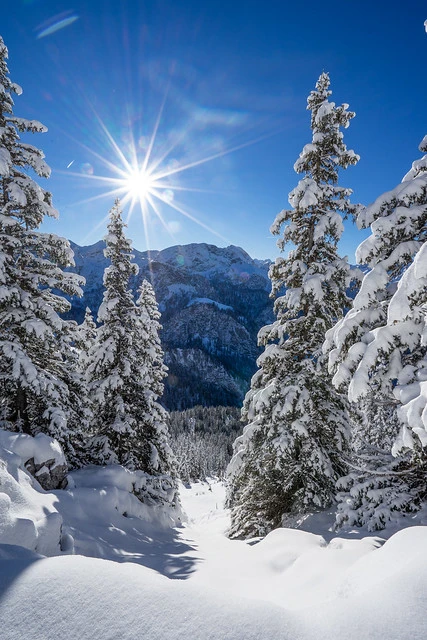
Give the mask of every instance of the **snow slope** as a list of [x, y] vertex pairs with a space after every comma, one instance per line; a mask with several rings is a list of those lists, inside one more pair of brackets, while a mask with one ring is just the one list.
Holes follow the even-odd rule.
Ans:
[[[181, 491], [184, 509], [189, 513], [196, 514], [194, 520], [187, 525], [186, 532], [189, 539], [197, 540], [200, 558], [197, 570], [190, 578], [204, 588], [209, 586], [236, 595], [276, 604], [289, 610], [301, 609], [330, 600], [335, 599], [348, 570], [361, 558], [381, 546], [383, 540], [376, 537], [363, 538], [359, 540], [332, 539], [328, 545], [322, 536], [299, 530], [277, 529], [255, 545], [226, 538], [224, 532], [229, 525], [228, 513], [221, 508], [223, 500], [223, 487], [219, 483], [211, 484], [211, 490], [201, 483], [193, 486], [191, 491], [185, 490]], [[210, 508], [203, 513], [203, 503]]]
[[[257, 330], [272, 319], [272, 302], [269, 297], [270, 283], [268, 276], [269, 261], [255, 261], [242, 249], [233, 245], [222, 249], [210, 244], [195, 244], [176, 246], [160, 251], [143, 252], [133, 251], [140, 274], [130, 282], [134, 293], [144, 277], [153, 285], [162, 316], [161, 323], [163, 327], [161, 338], [169, 369], [163, 401], [168, 409], [183, 409], [199, 404], [208, 406], [227, 405], [240, 406], [249, 381], [255, 370], [255, 364], [259, 351], [257, 344]], [[86, 306], [90, 307], [96, 319], [103, 292], [103, 272], [108, 262], [103, 253], [105, 245], [101, 242], [88, 247], [80, 247], [72, 243], [76, 265], [73, 270], [87, 279], [83, 298], [73, 298], [70, 318], [80, 322], [84, 316]], [[194, 360], [201, 364], [194, 369]], [[209, 372], [206, 378], [206, 364]]]
[[412, 527], [400, 531], [383, 544], [379, 537], [348, 540], [336, 538], [327, 543], [322, 536], [302, 531], [278, 529], [256, 544], [228, 540], [223, 533], [228, 525], [228, 515], [222, 506], [224, 491], [220, 483], [200, 484], [181, 489], [183, 507], [188, 512], [188, 521], [184, 527], [168, 528], [161, 524], [117, 513], [112, 522], [113, 506], [93, 489], [91, 498], [84, 494], [90, 487], [75, 487], [73, 496], [57, 490], [57, 506], [67, 527], [72, 528], [77, 552], [96, 554], [95, 541], [99, 544], [98, 553], [110, 560], [75, 555], [43, 558], [30, 551], [7, 545], [0, 545], [0, 624], [2, 640], [38, 640], [65, 637], [69, 640], [95, 639], [110, 640], [172, 640], [186, 638], [193, 640], [339, 640], [422, 640], [427, 636], [427, 527]]
[[187, 638], [194, 640], [225, 639], [260, 640], [268, 630], [268, 638], [294, 638], [293, 627], [285, 613], [272, 606], [257, 605], [245, 600], [235, 599], [210, 591], [202, 593], [190, 582], [172, 581], [145, 568], [130, 563], [122, 564], [77, 556], [42, 560], [30, 559], [2, 562], [3, 580], [7, 577], [8, 587], [2, 594], [0, 602], [0, 620], [3, 638], [9, 640], [28, 638], [32, 640], [44, 640], [63, 637], [69, 640], [171, 640]]

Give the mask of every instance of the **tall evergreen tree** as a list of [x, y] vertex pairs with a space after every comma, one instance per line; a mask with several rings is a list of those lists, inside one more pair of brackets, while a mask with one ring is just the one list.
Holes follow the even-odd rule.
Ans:
[[[388, 464], [382, 463], [381, 470], [370, 471], [379, 463], [368, 456], [363, 473], [346, 484], [347, 491], [354, 496], [363, 493], [367, 496], [358, 510], [358, 521], [380, 529], [395, 512], [411, 511], [419, 505], [425, 493], [424, 480], [427, 459], [423, 448], [427, 443], [427, 420], [423, 413], [426, 402], [427, 356], [426, 307], [427, 301], [427, 155], [413, 163], [411, 169], [396, 188], [382, 195], [359, 215], [358, 224], [362, 227], [371, 227], [371, 234], [359, 247], [356, 254], [358, 262], [369, 265], [370, 270], [364, 277], [352, 309], [327, 333], [326, 348], [330, 350], [330, 369], [335, 373], [333, 381], [337, 389], [347, 389], [351, 402], [386, 402], [394, 416], [376, 420], [373, 424], [377, 432], [376, 439], [384, 443], [391, 423], [396, 425], [393, 440], [388, 442], [389, 448], [398, 459], [393, 460], [388, 452]], [[373, 503], [378, 500], [379, 491], [363, 491], [369, 482], [372, 490], [380, 482], [384, 496], [381, 503], [382, 517], [377, 521], [372, 519]], [[353, 517], [345, 505], [351, 503], [343, 494], [341, 523]], [[421, 151], [427, 151], [427, 136], [420, 145]]]
[[337, 106], [329, 100], [329, 75], [323, 72], [308, 99], [308, 108], [311, 112], [312, 143], [306, 145], [295, 165], [295, 172], [305, 174], [288, 198], [292, 209], [283, 211], [277, 216], [271, 231], [278, 235], [283, 227], [283, 236], [277, 243], [282, 250], [290, 243], [293, 247], [287, 258], [279, 257], [271, 268], [272, 294], [276, 296], [275, 307], [276, 321], [259, 332], [259, 344], [267, 346], [257, 362], [260, 368], [255, 375], [244, 403], [243, 416], [249, 423], [241, 437], [236, 440], [234, 456], [229, 467], [229, 503], [232, 508], [231, 535], [244, 537], [263, 534], [283, 524], [293, 525], [308, 512], [329, 506], [334, 500], [336, 479], [346, 470], [342, 455], [347, 450], [348, 418], [345, 401], [333, 388], [321, 354], [325, 331], [333, 325], [349, 304], [345, 292], [350, 279], [350, 270], [346, 261], [338, 256], [337, 245], [343, 229], [342, 216], [354, 215], [358, 209], [348, 201], [352, 190], [338, 186], [338, 170], [356, 164], [359, 156], [346, 148], [340, 128], [347, 127], [354, 113], [347, 111], [348, 105]]
[[144, 279], [141, 284], [138, 291], [139, 295], [136, 302], [138, 313], [138, 337], [140, 346], [138, 365], [144, 373], [144, 386], [140, 400], [140, 424], [145, 436], [145, 441], [139, 451], [139, 456], [143, 463], [144, 470], [151, 474], [170, 473], [173, 467], [173, 457], [168, 441], [169, 437], [167, 425], [169, 415], [157, 400], [163, 395], [164, 386], [163, 381], [167, 374], [167, 368], [164, 364], [164, 356], [159, 335], [161, 329], [159, 312], [154, 290], [150, 283]]
[[[427, 155], [416, 163], [396, 188], [384, 194], [358, 215], [357, 222], [361, 228], [371, 227], [371, 235], [357, 248], [356, 257], [358, 263], [367, 265], [369, 270], [364, 277], [359, 291], [354, 300], [352, 308], [327, 334], [326, 348], [331, 350], [329, 359], [335, 386], [349, 390], [349, 399], [354, 401], [373, 392], [388, 396], [393, 402], [397, 375], [406, 365], [412, 363], [414, 347], [420, 344], [420, 332], [422, 312], [410, 310], [407, 302], [403, 312], [408, 324], [397, 323], [399, 312], [395, 303], [393, 314], [389, 315], [390, 302], [395, 294], [401, 299], [403, 288], [398, 294], [395, 287], [427, 239]], [[427, 143], [423, 140], [424, 147], [427, 151]]]
[[95, 343], [97, 336], [97, 327], [91, 311], [89, 307], [86, 307], [84, 319], [81, 324], [77, 326], [75, 333], [75, 346], [78, 352], [79, 369], [83, 378], [88, 382], [89, 378], [88, 370], [89, 356], [89, 352]]
[[94, 409], [94, 424], [96, 435], [92, 441], [98, 461], [103, 464], [119, 463], [131, 469], [138, 469], [153, 475], [171, 474], [173, 470], [173, 459], [168, 445], [164, 411], [156, 402], [161, 389], [162, 367], [160, 346], [157, 335], [158, 313], [155, 302], [150, 298], [148, 286], [144, 285], [137, 305], [134, 300], [130, 285], [130, 278], [137, 275], [138, 267], [132, 261], [133, 255], [130, 241], [125, 237], [119, 202], [117, 200], [110, 213], [105, 253], [111, 264], [106, 269], [104, 275], [105, 294], [98, 313], [99, 326], [95, 343], [89, 352], [88, 372]]
[[141, 340], [144, 345], [145, 352], [144, 359], [151, 368], [150, 376], [147, 382], [151, 391], [157, 398], [163, 395], [163, 381], [167, 374], [167, 368], [164, 363], [164, 354], [161, 345], [159, 334], [161, 329], [160, 320], [161, 315], [159, 311], [153, 287], [147, 280], [143, 279], [138, 290], [138, 297], [136, 302], [139, 313], [139, 324], [141, 332]]
[[28, 169], [44, 179], [51, 174], [41, 151], [20, 139], [20, 134], [43, 132], [48, 130], [39, 122], [18, 117], [13, 114], [13, 95], [20, 95], [22, 89], [8, 78], [7, 49], [0, 37], [0, 399], [3, 427], [33, 434], [43, 432], [58, 439], [69, 456], [74, 456], [73, 437], [70, 427], [79, 411], [64, 354], [71, 345], [71, 326], [58, 315], [69, 310], [71, 304], [58, 291], [72, 295], [82, 295], [79, 286], [84, 280], [62, 269], [74, 264], [72, 251], [67, 241], [55, 235], [37, 231], [46, 216], [57, 218], [57, 212], [52, 205], [51, 193], [45, 192], [28, 173]]
[[70, 441], [66, 448], [67, 461], [70, 468], [79, 468], [93, 461], [88, 449], [89, 441], [92, 432], [91, 427], [93, 417], [88, 388], [87, 376], [80, 359], [80, 353], [76, 345], [79, 333], [78, 325], [73, 321], [69, 321], [64, 324], [64, 330], [61, 342], [61, 351], [64, 364], [63, 371], [64, 380], [68, 388], [67, 419], [67, 425], [70, 436]]

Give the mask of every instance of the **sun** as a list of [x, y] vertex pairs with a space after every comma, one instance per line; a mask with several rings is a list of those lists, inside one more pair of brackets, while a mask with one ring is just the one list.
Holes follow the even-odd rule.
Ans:
[[[92, 171], [85, 172], [84, 179], [94, 181], [102, 188], [102, 193], [81, 201], [86, 203], [105, 198], [118, 198], [122, 207], [127, 207], [127, 223], [135, 212], [139, 211], [143, 225], [147, 243], [149, 247], [148, 234], [152, 215], [156, 216], [166, 231], [170, 234], [173, 228], [164, 218], [163, 208], [169, 208], [223, 240], [227, 241], [218, 231], [203, 222], [179, 201], [179, 194], [187, 192], [202, 192], [212, 194], [211, 190], [196, 188], [185, 186], [175, 179], [178, 175], [196, 166], [203, 164], [232, 151], [216, 153], [191, 162], [168, 161], [168, 157], [177, 145], [173, 144], [166, 152], [156, 153], [155, 146], [157, 131], [160, 120], [161, 111], [146, 149], [142, 149], [132, 137], [128, 144], [122, 147], [108, 129], [99, 116], [95, 114], [101, 129], [114, 154], [111, 160], [84, 145], [80, 145], [104, 165], [110, 175], [98, 175]], [[94, 228], [91, 233], [103, 225], [108, 217], [108, 214]], [[69, 172], [67, 174], [82, 178], [81, 174]]]
[[[212, 195], [215, 190], [187, 186], [179, 179], [185, 172], [242, 149], [268, 137], [263, 135], [228, 148], [218, 150], [214, 149], [206, 154], [179, 160], [181, 146], [191, 133], [185, 126], [174, 133], [167, 145], [157, 144], [157, 136], [166, 98], [166, 94], [150, 136], [145, 136], [135, 139], [131, 128], [126, 144], [121, 144], [115, 137], [93, 107], [89, 105], [99, 126], [104, 145], [108, 152], [101, 153], [76, 140], [79, 145], [105, 167], [107, 175], [99, 175], [89, 163], [90, 171], [86, 171], [82, 174], [68, 171], [74, 161], [67, 166], [67, 175], [94, 181], [101, 190], [101, 192], [80, 202], [87, 203], [102, 199], [119, 199], [121, 206], [127, 208], [127, 223], [135, 212], [139, 212], [143, 225], [147, 246], [149, 246], [149, 232], [152, 220], [157, 218], [167, 233], [173, 234], [173, 228], [164, 217], [164, 210], [171, 210], [203, 228], [223, 241], [229, 241], [214, 228], [203, 222], [197, 212], [190, 211], [180, 197], [190, 192], [197, 192]], [[90, 234], [103, 226], [108, 218], [108, 214], [91, 230]]]
[[128, 176], [123, 179], [123, 190], [127, 198], [142, 205], [147, 201], [150, 195], [154, 195], [155, 180], [150, 173], [143, 168], [135, 168], [130, 170]]

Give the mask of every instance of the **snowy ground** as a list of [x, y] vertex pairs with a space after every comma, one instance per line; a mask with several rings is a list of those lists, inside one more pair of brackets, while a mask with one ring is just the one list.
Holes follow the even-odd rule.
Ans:
[[427, 636], [427, 527], [414, 527], [400, 531], [384, 544], [377, 538], [325, 540], [322, 536], [307, 532], [282, 529], [273, 532], [258, 544], [230, 541], [223, 535], [229, 520], [223, 506], [224, 488], [219, 482], [181, 488], [182, 502], [189, 519], [184, 526], [171, 528], [157, 521], [123, 516], [116, 510], [120, 495], [83, 488], [70, 493], [63, 491], [46, 494], [64, 520], [66, 531], [74, 536], [76, 554], [44, 558], [21, 547], [0, 544], [0, 637], [5, 640], [44, 640], [65, 637], [69, 640], [157, 640], [188, 639], [193, 640], [331, 640], [344, 638], [351, 640], [424, 640]]

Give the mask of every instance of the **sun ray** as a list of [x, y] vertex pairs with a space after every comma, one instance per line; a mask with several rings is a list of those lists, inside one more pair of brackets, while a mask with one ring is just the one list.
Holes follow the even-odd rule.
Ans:
[[161, 165], [187, 136], [189, 135], [189, 128], [187, 129], [182, 129], [181, 133], [177, 136], [175, 140], [159, 158], [152, 162], [151, 166], [153, 173], [156, 171], [157, 167]]
[[160, 209], [157, 205], [157, 204], [151, 195], [150, 193], [147, 198], [148, 202], [159, 219], [165, 230], [170, 235], [171, 235], [169, 227], [166, 222], [162, 214]]
[[233, 153], [263, 140], [271, 136], [271, 134], [268, 134], [261, 136], [254, 140], [245, 142], [220, 152], [213, 154], [201, 159], [176, 167], [173, 169], [158, 174], [154, 174], [153, 177], [156, 181], [166, 177], [170, 177], [170, 176], [204, 164], [206, 163]]
[[123, 164], [125, 173], [126, 172], [132, 171], [132, 167], [129, 163], [126, 157], [117, 143], [110, 132], [108, 128], [103, 121], [95, 109], [90, 105], [95, 116], [102, 130], [105, 134], [112, 147], [115, 151], [118, 157]]
[[74, 202], [73, 206], [88, 204], [101, 200], [110, 199], [114, 199], [114, 197], [118, 197], [120, 200], [120, 195], [122, 195], [122, 189], [116, 189], [105, 192], [105, 191], [100, 194], [93, 196]]
[[70, 177], [83, 178], [90, 181], [90, 180], [95, 181], [101, 183], [105, 182], [106, 183], [111, 184], [112, 182], [119, 181], [121, 182], [121, 179], [117, 179], [109, 177], [96, 175], [87, 174], [83, 174], [80, 172], [72, 172], [64, 170], [55, 170], [56, 174]]
[[[99, 153], [79, 140], [73, 136], [67, 131], [58, 126], [58, 131], [72, 141], [77, 145], [89, 153], [89, 154], [97, 159], [109, 169], [114, 172], [116, 172], [124, 176], [128, 175], [127, 174], [126, 170], [122, 169], [120, 165], [112, 163]], [[101, 179], [103, 176], [86, 176], [84, 177], [92, 177], [96, 179]], [[72, 175], [72, 172], [67, 172], [66, 171], [67, 175]], [[79, 172], [78, 177], [83, 177]], [[56, 170], [56, 173], [60, 173], [60, 170]], [[105, 178], [105, 180], [110, 180], [110, 178]]]
[[142, 223], [143, 221], [144, 234], [146, 239], [148, 258], [148, 265], [150, 273], [151, 279], [153, 281], [153, 270], [151, 256], [149, 234], [148, 220], [149, 214], [147, 204], [147, 202], [143, 201], [145, 202], [140, 202], [141, 213]]
[[[136, 146], [134, 133], [132, 129], [130, 127], [130, 134], [132, 142], [130, 146], [131, 160], [131, 165], [134, 166], [138, 163], [137, 147]], [[132, 121], [131, 120], [130, 109], [130, 105], [128, 104], [127, 103], [126, 108], [128, 118], [128, 122]]]
[[211, 227], [207, 225], [184, 209], [182, 208], [174, 202], [169, 202], [160, 195], [159, 193], [156, 197], [166, 204], [174, 209], [186, 217], [214, 235], [218, 237], [225, 242], [229, 241], [226, 238], [216, 231]]
[[[192, 126], [187, 126], [175, 132], [161, 152], [156, 154], [156, 147], [170, 86], [170, 80], [162, 98], [147, 145], [138, 146], [133, 126], [129, 125], [127, 144], [121, 146], [96, 109], [86, 98], [87, 103], [106, 142], [106, 148], [112, 149], [113, 159], [108, 159], [101, 153], [76, 140], [67, 132], [62, 132], [89, 153], [107, 169], [107, 175], [101, 175], [96, 171], [91, 175], [79, 173], [75, 171], [58, 171], [59, 174], [91, 181], [102, 189], [101, 193], [82, 200], [78, 204], [85, 204], [108, 198], [119, 198], [123, 207], [128, 206], [127, 219], [129, 221], [137, 208], [140, 210], [147, 247], [149, 243], [150, 211], [159, 220], [163, 228], [171, 235], [171, 228], [168, 224], [164, 213], [168, 208], [178, 213], [223, 241], [229, 241], [222, 234], [201, 220], [199, 215], [191, 212], [182, 202], [175, 202], [174, 193], [199, 193], [214, 194], [230, 192], [178, 183], [176, 178], [187, 171], [251, 146], [273, 135], [273, 132], [219, 151], [215, 151], [193, 160], [179, 161], [179, 153], [172, 166], [167, 164], [172, 152], [179, 148], [182, 141], [191, 135]], [[93, 230], [97, 229], [105, 222], [104, 218]], [[128, 108], [128, 121], [131, 122], [131, 114]]]
[[155, 123], [154, 128], [152, 133], [147, 151], [143, 162], [142, 169], [143, 171], [147, 171], [147, 169], [151, 154], [157, 135], [163, 113], [166, 102], [167, 97], [169, 90], [170, 83], [169, 83], [159, 110]]

